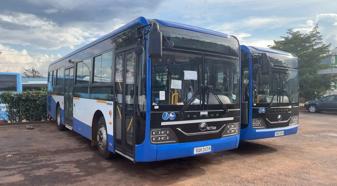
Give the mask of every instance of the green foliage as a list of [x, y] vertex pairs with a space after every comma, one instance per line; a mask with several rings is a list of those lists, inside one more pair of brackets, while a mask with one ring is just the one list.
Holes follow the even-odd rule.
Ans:
[[46, 110], [46, 100], [47, 92], [45, 91], [26, 91], [21, 94], [7, 92], [2, 94], [0, 94], [0, 102], [1, 102], [7, 105], [7, 110], [9, 115], [9, 119], [11, 123], [14, 123], [26, 121], [38, 121], [45, 120], [47, 115]]
[[306, 100], [311, 99], [322, 94], [329, 88], [330, 82], [327, 78], [322, 77], [322, 75], [317, 74], [318, 70], [326, 68], [326, 66], [319, 64], [323, 57], [329, 53], [330, 44], [325, 44], [323, 41], [322, 36], [318, 30], [318, 26], [316, 26], [308, 33], [303, 33], [298, 31], [288, 30], [287, 35], [281, 37], [282, 39], [278, 41], [274, 41], [274, 45], [272, 48], [281, 50], [286, 51], [295, 55], [298, 57], [299, 67], [299, 79], [300, 87], [299, 94], [300, 92], [300, 97], [306, 99]]

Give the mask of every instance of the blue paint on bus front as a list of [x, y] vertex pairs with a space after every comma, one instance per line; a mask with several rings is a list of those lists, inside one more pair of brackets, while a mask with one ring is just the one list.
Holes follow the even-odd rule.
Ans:
[[[251, 140], [267, 138], [278, 137], [285, 136], [289, 135], [296, 134], [298, 130], [298, 125], [292, 125], [294, 126], [282, 127], [278, 128], [262, 129], [257, 129], [251, 128], [241, 129], [240, 135], [240, 139], [243, 140]], [[277, 135], [277, 132], [282, 132], [283, 130], [283, 135]]]

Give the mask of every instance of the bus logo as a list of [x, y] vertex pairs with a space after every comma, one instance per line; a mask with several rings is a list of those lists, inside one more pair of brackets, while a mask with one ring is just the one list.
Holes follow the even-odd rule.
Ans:
[[200, 131], [206, 131], [208, 127], [207, 124], [208, 123], [203, 122], [199, 124], [199, 127]]
[[169, 119], [171, 120], [175, 120], [176, 118], [176, 113], [175, 112], [171, 112], [169, 115]]
[[164, 112], [162, 115], [162, 119], [165, 121], [166, 121], [170, 118], [170, 114], [168, 112]]

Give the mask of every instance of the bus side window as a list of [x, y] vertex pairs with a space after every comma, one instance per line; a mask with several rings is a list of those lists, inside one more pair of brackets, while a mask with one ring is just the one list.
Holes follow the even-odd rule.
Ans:
[[52, 73], [51, 83], [54, 87], [55, 83], [54, 80], [55, 82], [54, 72], [53, 70]]

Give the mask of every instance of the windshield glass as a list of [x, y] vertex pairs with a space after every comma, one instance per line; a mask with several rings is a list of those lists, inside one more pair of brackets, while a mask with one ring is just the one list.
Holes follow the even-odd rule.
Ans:
[[15, 75], [1, 75], [0, 82], [0, 93], [3, 92], [8, 91], [12, 91], [16, 92], [17, 90], [17, 76]]
[[239, 80], [239, 65], [234, 61], [219, 57], [213, 57], [177, 52], [164, 52], [163, 57], [153, 62], [152, 75], [152, 101], [153, 105], [186, 105], [184, 104], [201, 105], [205, 99], [205, 104], [230, 104], [237, 103], [237, 98], [239, 94], [239, 90], [238, 86]]
[[206, 93], [205, 104], [219, 104], [219, 99], [222, 104], [227, 104], [236, 103], [239, 90], [239, 67], [235, 63], [235, 61], [231, 61], [222, 58], [214, 57], [205, 57], [205, 77]]
[[[269, 103], [267, 104], [276, 103], [298, 103], [298, 86], [299, 88], [298, 79], [298, 73], [297, 69], [290, 68], [286, 67], [278, 67], [274, 64], [267, 70], [261, 70], [261, 68], [254, 68], [253, 77], [253, 86], [254, 100], [254, 104], [263, 103]], [[273, 63], [273, 61], [269, 59], [269, 62]], [[254, 61], [254, 66], [258, 62]], [[297, 59], [295, 62], [297, 63]], [[289, 60], [287, 63], [289, 64]]]

